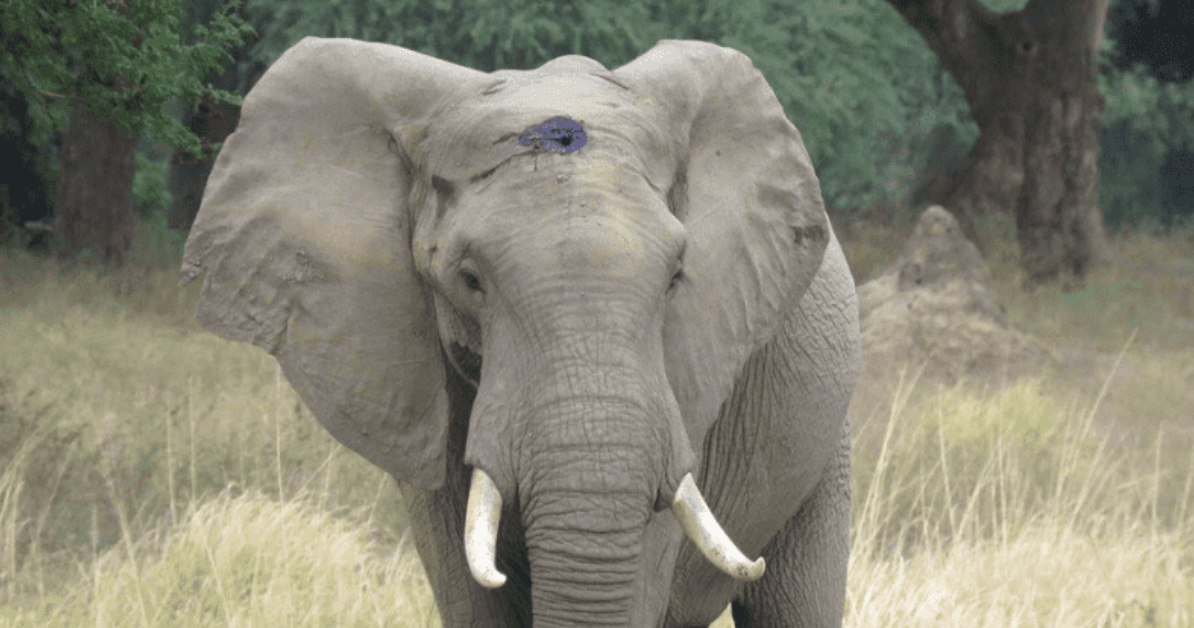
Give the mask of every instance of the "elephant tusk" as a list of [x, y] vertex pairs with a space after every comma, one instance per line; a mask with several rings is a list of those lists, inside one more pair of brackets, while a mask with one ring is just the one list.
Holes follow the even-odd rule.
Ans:
[[502, 505], [502, 498], [494, 482], [479, 466], [474, 469], [467, 506], [465, 528], [465, 548], [468, 565], [475, 580], [484, 587], [492, 589], [502, 586], [506, 581], [506, 576], [497, 570], [495, 563], [496, 551], [496, 541]]
[[671, 511], [688, 537], [711, 563], [727, 574], [739, 580], [752, 581], [761, 577], [765, 569], [765, 562], [762, 557], [752, 562], [737, 548], [716, 520], [703, 498], [692, 477], [690, 472], [682, 480], [676, 492]]

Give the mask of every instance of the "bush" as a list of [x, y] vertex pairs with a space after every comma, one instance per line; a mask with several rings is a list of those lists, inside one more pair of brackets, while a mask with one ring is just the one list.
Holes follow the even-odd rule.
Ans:
[[168, 189], [169, 173], [169, 161], [154, 161], [140, 151], [136, 155], [136, 168], [133, 182], [134, 210], [137, 216], [144, 220], [150, 220], [163, 215], [173, 199]]

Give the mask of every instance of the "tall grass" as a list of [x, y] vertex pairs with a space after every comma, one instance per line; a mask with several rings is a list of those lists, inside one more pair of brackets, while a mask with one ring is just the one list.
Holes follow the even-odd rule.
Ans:
[[[1062, 403], [1043, 388], [1040, 380], [1023, 380], [997, 392], [978, 392], [961, 387], [943, 390], [912, 406], [904, 403], [911, 386], [901, 387], [880, 438], [859, 438], [877, 445], [877, 453], [857, 456], [857, 498], [848, 591], [849, 626], [1194, 626], [1194, 501], [1194, 452], [1187, 450], [1184, 459], [1166, 460], [1159, 455], [1164, 434], [1157, 434], [1152, 465], [1137, 465], [1129, 455], [1107, 446], [1112, 438], [1093, 427], [1099, 404]], [[1178, 494], [1164, 498], [1162, 486], [1180, 486]]]
[[380, 552], [361, 516], [333, 516], [302, 496], [282, 502], [253, 492], [236, 497], [218, 496], [198, 504], [178, 525], [164, 534], [145, 534], [80, 563], [81, 576], [75, 584], [26, 603], [0, 609], [0, 626], [75, 627], [87, 625], [120, 627], [217, 626], [426, 626], [434, 623], [436, 615], [430, 591], [414, 553], [405, 540], [387, 552]]
[[[179, 290], [173, 263], [148, 263], [111, 274], [81, 266], [65, 268], [15, 252], [0, 250], [0, 626], [426, 626], [439, 624], [420, 566], [404, 536], [405, 514], [391, 480], [331, 439], [288, 388], [271, 358], [257, 349], [220, 340], [193, 323], [194, 286]], [[942, 389], [917, 380], [914, 364], [874, 412], [856, 408], [855, 501], [847, 616], [849, 626], [1190, 626], [1194, 621], [1194, 409], [1189, 382], [1194, 381], [1193, 291], [1180, 253], [1194, 248], [1179, 235], [1150, 249], [1134, 238], [1116, 243], [1137, 264], [1096, 273], [1082, 297], [1047, 291], [1009, 298], [1009, 316], [1064, 357], [1059, 369], [994, 390], [973, 381]]]

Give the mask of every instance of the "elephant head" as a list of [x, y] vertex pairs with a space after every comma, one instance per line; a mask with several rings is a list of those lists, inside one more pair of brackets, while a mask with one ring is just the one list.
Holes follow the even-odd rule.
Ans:
[[536, 70], [481, 73], [390, 45], [307, 38], [279, 58], [246, 98], [240, 124], [219, 155], [186, 247], [183, 278], [206, 273], [197, 316], [209, 330], [268, 349], [316, 417], [338, 440], [408, 485], [434, 491], [444, 485], [450, 398], [444, 379], [459, 375], [473, 387], [463, 462], [473, 468], [467, 544], [472, 572], [486, 587], [502, 585], [492, 559], [500, 504], [518, 504], [530, 562], [535, 620], [561, 613], [578, 573], [597, 585], [591, 604], [624, 610], [633, 594], [645, 527], [669, 508], [689, 535], [716, 564], [738, 578], [758, 578], [764, 566], [741, 555], [710, 515], [690, 477], [699, 447], [747, 359], [767, 341], [813, 279], [830, 237], [818, 182], [801, 139], [761, 74], [742, 53], [706, 43], [666, 41], [614, 72], [584, 57], [562, 57]]

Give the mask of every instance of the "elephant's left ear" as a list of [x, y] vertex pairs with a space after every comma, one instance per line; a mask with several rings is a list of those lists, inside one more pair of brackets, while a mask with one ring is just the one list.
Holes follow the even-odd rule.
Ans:
[[417, 277], [411, 255], [410, 168], [402, 148], [417, 143], [417, 133], [431, 112], [486, 75], [394, 46], [353, 41], [307, 38], [283, 54], [246, 97], [238, 129], [226, 142], [216, 162], [186, 246], [181, 276], [187, 281], [206, 271], [197, 317], [207, 328], [225, 337], [262, 346], [277, 358], [287, 377], [322, 425], [341, 442], [399, 479], [422, 488], [435, 489], [444, 481], [447, 414], [443, 367], [431, 296]]
[[747, 56], [734, 50], [702, 42], [665, 41], [614, 73], [640, 95], [642, 106], [653, 109], [665, 145], [660, 162], [671, 160], [675, 176], [669, 195], [670, 205], [687, 230], [688, 242], [684, 265], [687, 281], [680, 285], [671, 300], [663, 334], [668, 374], [694, 445], [699, 444], [750, 355], [774, 336], [787, 313], [797, 305], [818, 270], [831, 235], [817, 178], [798, 131], [788, 120], [772, 89]]

